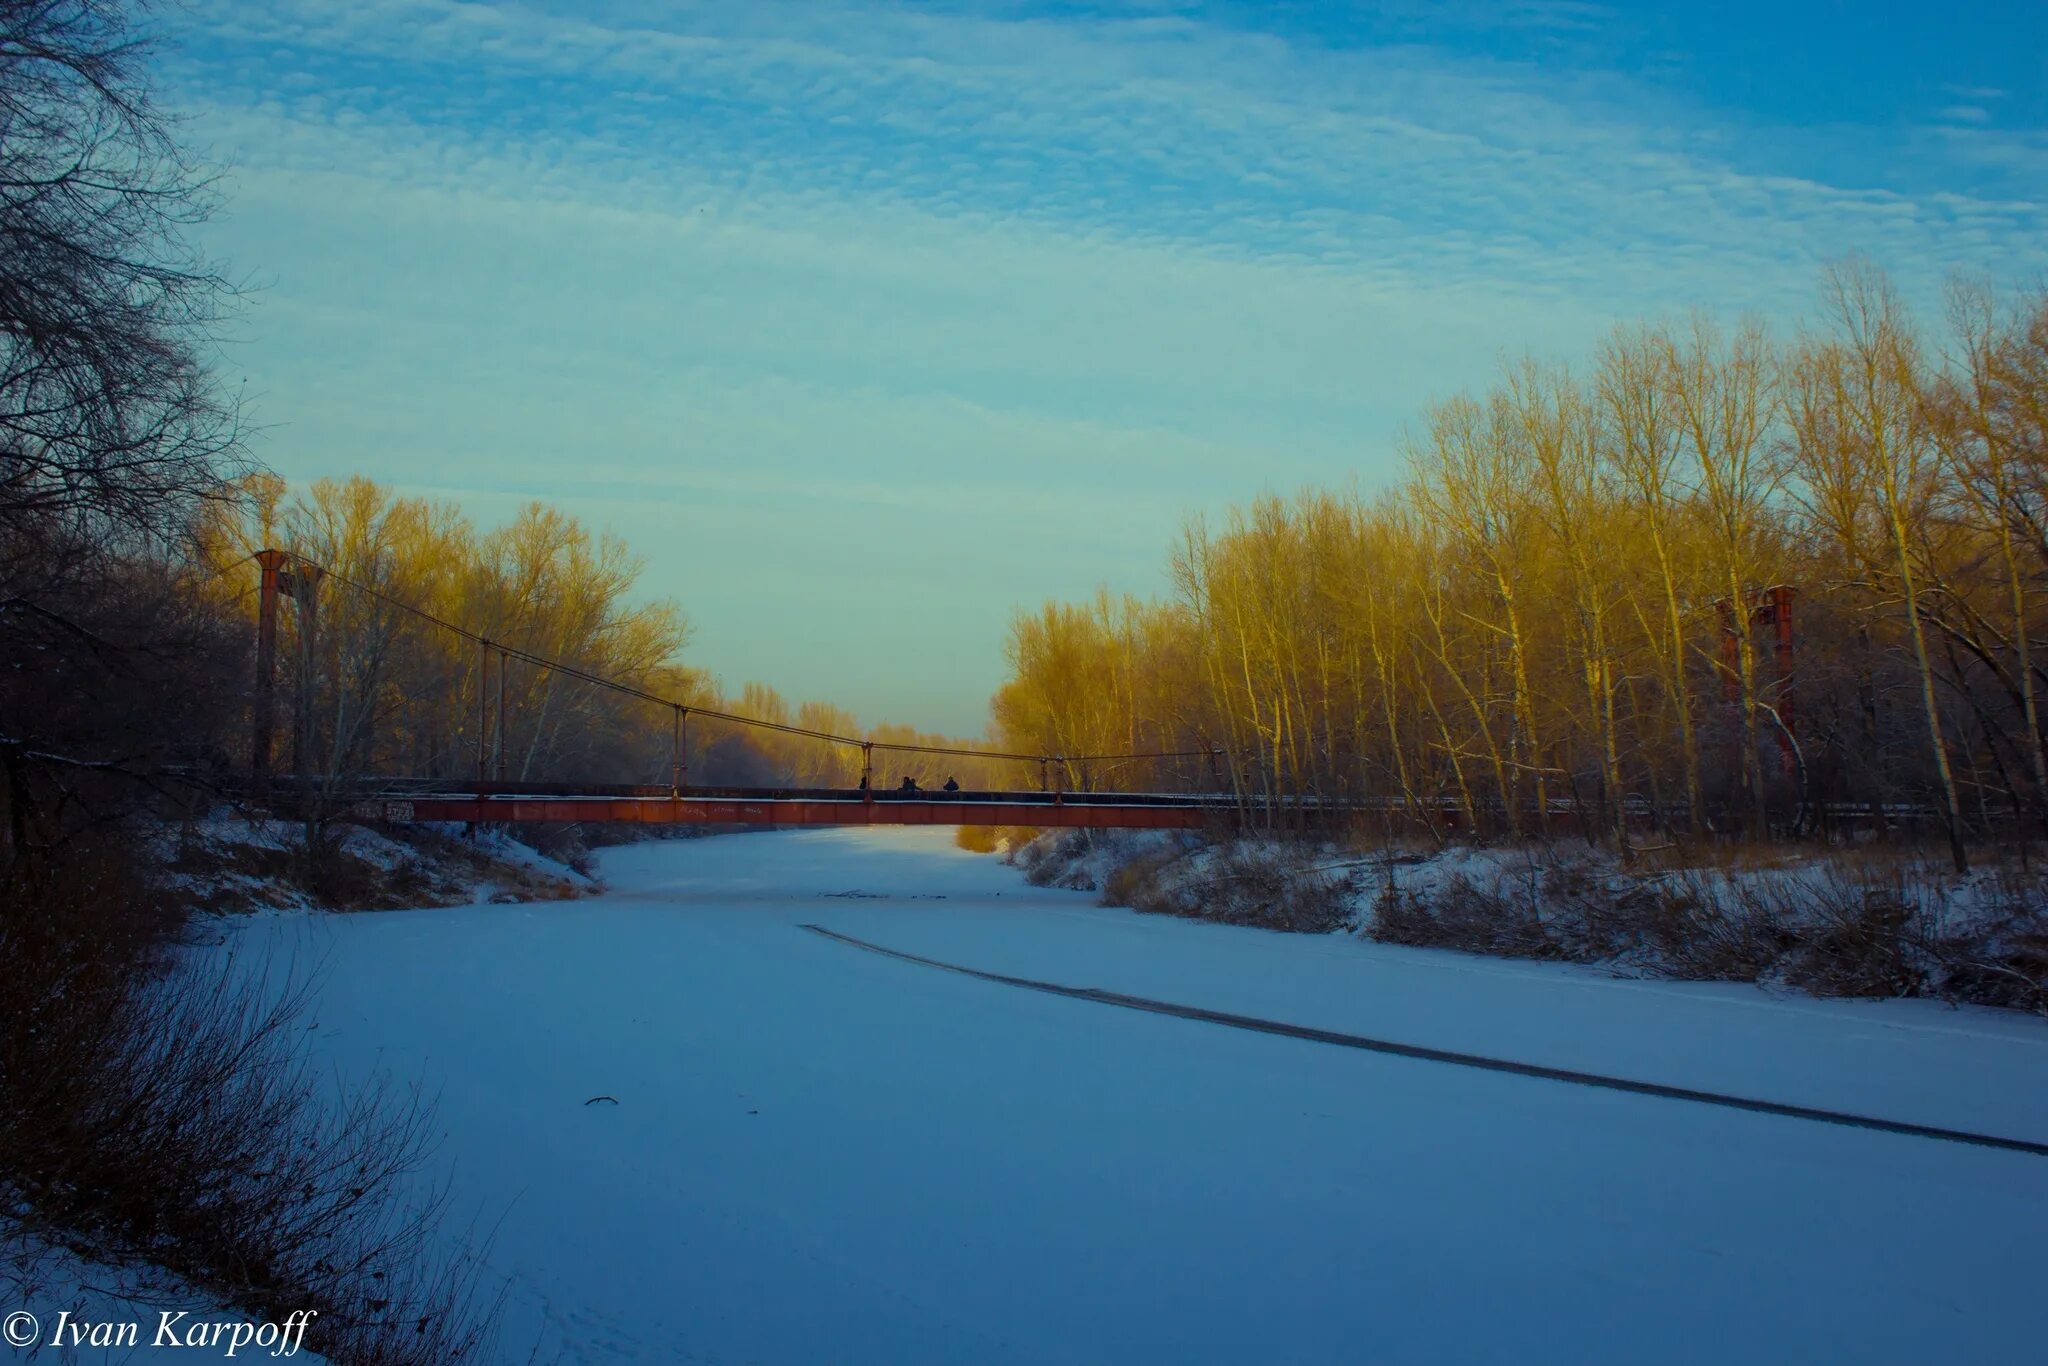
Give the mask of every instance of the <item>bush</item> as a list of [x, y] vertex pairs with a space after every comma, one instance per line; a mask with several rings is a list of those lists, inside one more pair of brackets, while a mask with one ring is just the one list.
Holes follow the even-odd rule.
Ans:
[[1165, 871], [1184, 860], [1186, 854], [1180, 849], [1167, 847], [1145, 851], [1118, 865], [1104, 881], [1101, 897], [1103, 905], [1123, 906], [1154, 913], [1187, 914], [1185, 907], [1171, 895], [1164, 880]]
[[[1829, 868], [1804, 891], [1805, 913], [1801, 934], [1787, 961], [1784, 976], [1789, 983], [1818, 995], [1887, 997], [1920, 995], [1930, 982], [1922, 949], [1923, 933], [1932, 918], [1911, 875], [1900, 871], [1868, 881], [1851, 878], [1841, 868]], [[1937, 906], [1942, 900], [1938, 883], [1933, 888]]]
[[430, 1114], [417, 1096], [378, 1084], [335, 1098], [300, 1053], [307, 980], [273, 980], [267, 971], [185, 962], [164, 943], [171, 927], [125, 851], [113, 846], [0, 888], [0, 951], [11, 970], [0, 979], [0, 1176], [10, 1209], [25, 1210], [96, 1261], [151, 1263], [250, 1315], [274, 1320], [303, 1307], [320, 1312], [308, 1345], [336, 1363], [419, 1364], [484, 1360], [491, 1354], [489, 1315], [473, 1306], [475, 1263], [433, 1253], [440, 1199], [412, 1195], [412, 1179], [429, 1152]]
[[1512, 957], [1554, 958], [1563, 956], [1547, 932], [1532, 898], [1494, 885], [1485, 885], [1460, 872], [1446, 876], [1430, 896], [1398, 890], [1376, 901], [1370, 932], [1375, 939], [1425, 947], [1445, 947]]
[[[1824, 859], [1750, 859], [1738, 864], [1644, 872], [1605, 855], [1568, 846], [1538, 846], [1523, 853], [1382, 860], [1386, 883], [1372, 900], [1366, 934], [1382, 942], [1527, 958], [1611, 964], [1636, 972], [1689, 980], [1770, 981], [1827, 996], [1935, 996], [2048, 1014], [2048, 879], [2007, 864], [1962, 882], [1927, 864], [1838, 854]], [[1302, 932], [1325, 932], [1351, 926], [1350, 886], [1312, 845], [1266, 840], [1148, 843], [1069, 831], [1045, 835], [1011, 854], [1036, 885], [1101, 888], [1103, 902], [1150, 912]]]
[[1368, 931], [1375, 939], [1418, 946], [1453, 948], [1505, 956], [1590, 962], [1620, 956], [1641, 945], [1647, 895], [1641, 887], [1616, 879], [1610, 869], [1588, 858], [1547, 846], [1530, 853], [1521, 868], [1446, 872], [1427, 893], [1392, 885], [1376, 899]]
[[1982, 904], [1973, 922], [1959, 928], [1947, 923], [1926, 938], [1925, 951], [1937, 967], [1936, 991], [1948, 999], [2024, 1009], [2048, 1015], [2048, 880], [2010, 865], [1993, 870], [1976, 887]]
[[1213, 879], [1199, 887], [1196, 914], [1230, 923], [1303, 933], [1325, 933], [1353, 927], [1354, 921], [1344, 878], [1316, 863], [1323, 851], [1296, 844], [1243, 841], [1226, 846]]
[[1852, 857], [1639, 874], [1596, 858], [1544, 849], [1530, 854], [1524, 867], [1444, 871], [1427, 885], [1389, 885], [1375, 900], [1367, 933], [1380, 941], [1509, 956], [1617, 963], [1661, 976], [1697, 980], [1777, 981], [1821, 996], [1928, 996], [2048, 1012], [2048, 891], [2040, 878], [2006, 867], [1962, 883], [1923, 863], [1871, 863]]
[[955, 828], [954, 842], [957, 847], [970, 852], [988, 854], [997, 853], [1002, 844], [1001, 831], [997, 826], [961, 825]]
[[1644, 924], [1644, 941], [1649, 968], [1660, 975], [1693, 980], [1756, 981], [1768, 975], [1787, 950], [1798, 942], [1788, 922], [1788, 909], [1765, 887], [1698, 872], [1686, 872], [1656, 885]]
[[591, 859], [591, 850], [584, 827], [577, 823], [553, 823], [515, 824], [504, 828], [508, 838], [585, 876], [589, 876], [594, 866]]
[[1093, 865], [1105, 838], [1091, 829], [1044, 831], [1012, 851], [1012, 861], [1023, 870], [1027, 882], [1034, 886], [1063, 888], [1068, 890], [1093, 891], [1099, 886]]
[[1008, 862], [1016, 863], [1019, 852], [1049, 832], [1041, 828], [1016, 826], [963, 826], [956, 827], [955, 836], [956, 846], [973, 852], [1002, 854]]
[[1170, 845], [1142, 850], [1118, 865], [1104, 881], [1103, 904], [1126, 905], [1139, 910], [1292, 932], [1325, 933], [1353, 926], [1346, 879], [1319, 862], [1328, 852], [1308, 845], [1268, 840], [1235, 840], [1216, 846], [1211, 857], [1196, 865], [1184, 846]]

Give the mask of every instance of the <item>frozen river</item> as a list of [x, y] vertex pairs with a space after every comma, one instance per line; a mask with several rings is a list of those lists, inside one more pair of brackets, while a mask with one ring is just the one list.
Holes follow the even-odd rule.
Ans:
[[609, 893], [583, 902], [248, 920], [242, 938], [325, 959], [315, 1038], [345, 1073], [385, 1069], [435, 1092], [458, 1209], [496, 1232], [489, 1263], [507, 1289], [506, 1358], [589, 1362], [863, 1363], [2016, 1361], [2041, 1351], [2048, 1158], [1467, 1070], [1065, 999], [881, 957], [803, 930], [806, 924], [976, 968], [1448, 1048], [2030, 1139], [2048, 1138], [2048, 1021], [1923, 1003], [1816, 1002], [1737, 987], [1619, 982], [1594, 972], [1195, 924], [1099, 908], [1084, 894], [1033, 889], [995, 859], [958, 852], [941, 830], [770, 834], [625, 846], [602, 858]]

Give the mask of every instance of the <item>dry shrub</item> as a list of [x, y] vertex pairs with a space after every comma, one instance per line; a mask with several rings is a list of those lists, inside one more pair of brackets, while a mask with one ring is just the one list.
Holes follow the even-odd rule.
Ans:
[[1344, 878], [1316, 864], [1318, 851], [1294, 844], [1241, 842], [1226, 847], [1212, 878], [1202, 886], [1196, 914], [1228, 923], [1305, 933], [1326, 933], [1351, 927], [1354, 921]]
[[592, 857], [592, 828], [602, 828], [603, 822], [590, 827], [577, 823], [549, 823], [520, 824], [511, 828], [518, 842], [586, 877], [592, 876], [595, 866]]
[[1546, 847], [1534, 858], [1529, 882], [1532, 916], [1541, 923], [1545, 939], [1559, 957], [1573, 962], [1599, 962], [1629, 956], [1641, 948], [1656, 897], [1641, 881], [1621, 873], [1613, 863], [1580, 850]]
[[1122, 906], [1153, 913], [1186, 914], [1191, 913], [1168, 892], [1161, 875], [1185, 858], [1183, 851], [1169, 846], [1146, 851], [1118, 865], [1104, 882], [1101, 898], [1103, 905]]
[[1786, 950], [1798, 941], [1778, 900], [1765, 889], [1688, 870], [1656, 885], [1646, 907], [1643, 938], [1649, 967], [1660, 975], [1693, 980], [1755, 981], [1769, 974]]
[[1428, 897], [1410, 889], [1394, 886], [1386, 889], [1374, 899], [1367, 934], [1377, 941], [1417, 947], [1457, 947], [1446, 942]]
[[973, 853], [990, 854], [998, 851], [1002, 843], [1000, 827], [964, 824], [954, 828], [954, 842], [956, 847]]
[[[1378, 941], [1516, 957], [1616, 964], [1633, 971], [1691, 980], [1771, 981], [1826, 996], [1923, 996], [2048, 1012], [2048, 877], [2005, 864], [1961, 885], [1928, 863], [1849, 856], [1797, 859], [1781, 851], [1647, 873], [1592, 852], [1549, 846], [1482, 871], [1444, 870], [1427, 886], [1399, 884], [1390, 858], [1365, 931]], [[1351, 924], [1347, 887], [1306, 844], [1225, 839], [1198, 873], [1187, 862], [1188, 845], [1151, 846], [1126, 858], [1104, 878], [1103, 901], [1146, 911], [1280, 929], [1323, 932]], [[1102, 849], [1085, 831], [1041, 837], [1012, 855], [1037, 885], [1089, 886]]]
[[[307, 833], [298, 852], [302, 867], [300, 882], [318, 906], [340, 910], [378, 909], [386, 905], [386, 871], [347, 850], [346, 842], [351, 825], [330, 821]], [[416, 879], [406, 878], [406, 884], [414, 884]]]
[[[1926, 933], [1944, 900], [1938, 882], [1928, 886], [1903, 869], [1869, 881], [1851, 877], [1835, 866], [1787, 895], [1803, 911], [1797, 945], [1788, 956], [1783, 974], [1789, 983], [1819, 995], [1884, 997], [1920, 995], [1929, 983], [1923, 949]], [[1931, 903], [1919, 894], [1923, 889], [1934, 893]]]
[[192, 891], [181, 898], [194, 910], [202, 908], [230, 912], [254, 909], [258, 892], [269, 893], [278, 886], [292, 886], [298, 881], [303, 864], [293, 849], [253, 844], [224, 845], [196, 838], [180, 838], [167, 863], [167, 871], [178, 875]]
[[2023, 1009], [2048, 1016], [2048, 877], [2009, 865], [1996, 869], [1978, 886], [1983, 903], [1974, 922], [1964, 929], [1948, 929], [1931, 937], [1926, 950], [1939, 969], [1938, 992], [1949, 999]]
[[[240, 912], [275, 904], [280, 892], [302, 892], [307, 905], [341, 911], [391, 910], [470, 903], [479, 884], [501, 887], [507, 900], [526, 902], [572, 899], [585, 889], [575, 881], [524, 861], [498, 857], [491, 846], [425, 826], [367, 825], [330, 820], [315, 831], [310, 842], [296, 829], [285, 844], [187, 831], [172, 851], [166, 868], [182, 882], [170, 896], [187, 911]], [[551, 847], [539, 850], [572, 865], [589, 868], [588, 854], [576, 855], [581, 839], [577, 825], [536, 826]], [[370, 828], [393, 846], [383, 858], [366, 857], [350, 847], [352, 835]], [[520, 843], [538, 849], [522, 829]]]
[[1662, 887], [1648, 938], [1653, 970], [1674, 977], [1754, 981], [1770, 978], [1822, 996], [1890, 997], [1923, 995], [1936, 984], [1928, 949], [1946, 912], [1947, 896], [1939, 878], [1923, 869], [1867, 866], [1851, 861], [1835, 861], [1807, 870], [1746, 878], [1690, 873]]
[[1050, 832], [1042, 827], [1002, 826], [991, 828], [995, 844], [995, 851], [1000, 853], [1006, 863], [1017, 865], [1021, 851]]
[[1695, 980], [1777, 981], [1821, 996], [1927, 996], [2048, 1012], [2048, 887], [2039, 876], [2004, 866], [1963, 887], [1927, 863], [1839, 856], [1803, 864], [1784, 858], [1642, 875], [1588, 857], [1533, 852], [1524, 871], [1487, 877], [1448, 872], [1427, 889], [1390, 885], [1376, 898], [1368, 933], [1381, 941], [1509, 956], [1620, 963], [1658, 975]]
[[1104, 904], [1127, 905], [1139, 910], [1291, 932], [1324, 933], [1351, 927], [1354, 922], [1345, 878], [1318, 862], [1320, 851], [1310, 846], [1270, 840], [1225, 841], [1199, 874], [1187, 867], [1185, 849], [1171, 845], [1148, 850], [1121, 864], [1105, 883]]
[[1428, 893], [1391, 886], [1377, 897], [1369, 932], [1378, 940], [1428, 947], [1448, 947], [1503, 956], [1592, 962], [1620, 956], [1641, 945], [1647, 896], [1639, 885], [1615, 877], [1612, 869], [1583, 856], [1546, 846], [1531, 852], [1522, 868], [1511, 875], [1505, 869], [1492, 878], [1477, 878], [1462, 872], [1449, 873]]
[[1420, 947], [1450, 948], [1510, 957], [1554, 958], [1563, 956], [1547, 932], [1533, 897], [1522, 889], [1504, 890], [1499, 882], [1487, 886], [1461, 873], [1448, 874], [1430, 894], [1397, 888], [1382, 893], [1376, 900], [1368, 933], [1377, 940]]
[[1100, 842], [1098, 832], [1086, 829], [1044, 831], [1015, 850], [1013, 858], [1031, 885], [1093, 892], [1098, 886], [1090, 864]]
[[476, 1262], [434, 1253], [442, 1200], [433, 1191], [415, 1197], [413, 1177], [430, 1152], [431, 1115], [418, 1096], [377, 1084], [336, 1097], [301, 1054], [306, 978], [282, 980], [214, 958], [194, 962], [162, 947], [165, 924], [130, 858], [114, 846], [100, 856], [0, 885], [0, 951], [11, 970], [0, 979], [0, 1180], [9, 1203], [100, 1262], [146, 1261], [256, 1318], [279, 1319], [297, 1308], [319, 1311], [309, 1346], [338, 1363], [408, 1366], [489, 1359], [490, 1313], [475, 1306]]
[[309, 843], [300, 832], [287, 844], [190, 835], [179, 839], [166, 864], [166, 871], [178, 875], [181, 885], [168, 896], [186, 912], [239, 913], [275, 904], [280, 892], [301, 892], [309, 904], [331, 910], [371, 910], [466, 902], [470, 895], [468, 883], [451, 874], [464, 859], [444, 848], [458, 843], [423, 830], [398, 836], [412, 846], [408, 855], [387, 867], [356, 855], [345, 846], [351, 826], [334, 821], [318, 829]]
[[1628, 961], [1662, 974], [1697, 979], [1753, 980], [1768, 972], [1786, 949], [1782, 912], [1762, 890], [1694, 871], [1654, 879], [1633, 875], [1596, 856], [1546, 845], [1529, 851], [1521, 868], [1488, 877], [1449, 872], [1429, 891], [1391, 887], [1377, 898], [1368, 932], [1379, 941], [1517, 957], [1585, 962]]

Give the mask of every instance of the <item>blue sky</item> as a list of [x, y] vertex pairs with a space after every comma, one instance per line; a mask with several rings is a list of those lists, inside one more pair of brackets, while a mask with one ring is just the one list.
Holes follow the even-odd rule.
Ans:
[[690, 662], [888, 719], [969, 734], [981, 730], [1012, 608], [1112, 588], [1162, 592], [1165, 547], [1185, 517], [1309, 483], [1378, 485], [1398, 476], [1401, 431], [1426, 400], [1485, 382], [1504, 352], [1582, 356], [1615, 320], [1705, 307], [1787, 320], [1806, 310], [1824, 262], [1867, 254], [1930, 305], [1951, 271], [2033, 283], [2048, 273], [2048, 5], [1602, 5], [1569, 0], [1089, 4], [408, 0], [194, 1], [171, 16], [167, 84], [194, 141], [228, 166], [229, 203], [202, 240], [260, 288], [229, 350], [272, 466], [292, 479], [358, 473], [461, 503], [486, 522], [541, 497], [626, 536], [648, 559], [647, 588], [680, 599], [695, 626]]

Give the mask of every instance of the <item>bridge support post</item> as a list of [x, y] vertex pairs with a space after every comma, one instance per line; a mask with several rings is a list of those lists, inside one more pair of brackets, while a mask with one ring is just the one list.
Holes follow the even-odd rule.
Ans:
[[872, 775], [872, 762], [873, 742], [864, 740], [861, 745], [862, 753], [862, 768], [860, 786], [864, 802], [873, 803]]
[[683, 787], [687, 785], [688, 761], [687, 738], [687, 722], [688, 708], [675, 704], [672, 709], [672, 797], [679, 797]]
[[260, 576], [256, 672], [252, 715], [251, 762], [252, 793], [258, 801], [267, 798], [270, 778], [274, 717], [274, 677], [277, 605], [281, 571], [288, 557], [282, 550], [266, 548], [255, 553]]
[[298, 777], [306, 776], [314, 759], [314, 701], [320, 673], [318, 635], [319, 589], [325, 570], [306, 561], [286, 556], [277, 574], [279, 594], [294, 602], [299, 642], [294, 701], [294, 724], [291, 770]]

